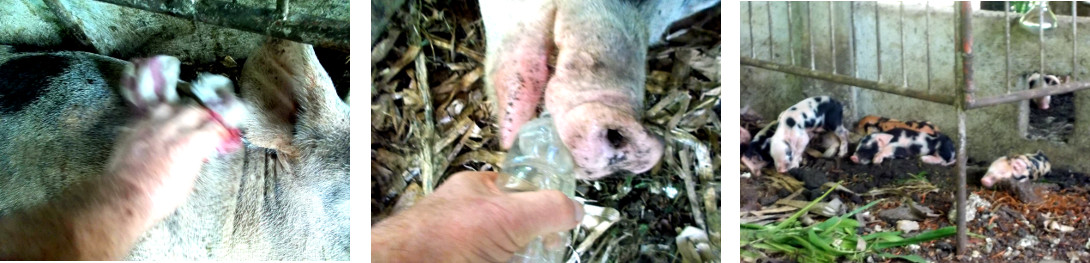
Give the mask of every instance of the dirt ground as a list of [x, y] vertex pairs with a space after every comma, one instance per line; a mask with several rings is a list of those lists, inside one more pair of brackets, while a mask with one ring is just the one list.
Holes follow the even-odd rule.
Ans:
[[1030, 110], [1030, 124], [1027, 134], [1029, 139], [1040, 140], [1046, 140], [1061, 143], [1066, 143], [1070, 135], [1074, 130], [1075, 111], [1074, 94], [1071, 93], [1057, 95], [1051, 96], [1050, 109], [1046, 110], [1039, 109], [1031, 103]]
[[[1039, 181], [1014, 187], [1010, 186], [987, 190], [979, 183], [992, 160], [976, 160], [970, 156], [967, 178], [968, 191], [991, 204], [978, 209], [975, 218], [966, 222], [970, 231], [969, 257], [964, 262], [1038, 262], [1044, 260], [1057, 260], [1071, 262], [1090, 260], [1090, 221], [1086, 218], [1090, 213], [1090, 199], [1087, 194], [1087, 186], [1090, 181], [1086, 174], [1066, 169], [1063, 164], [1053, 164], [1052, 172]], [[845, 158], [838, 162], [832, 159], [808, 158], [801, 167], [791, 170], [787, 176], [801, 182], [804, 188], [803, 193], [794, 199], [809, 201], [819, 197], [828, 188], [819, 188], [824, 183], [842, 181], [844, 186], [855, 194], [837, 191], [826, 199], [839, 198], [852, 208], [886, 197], [886, 201], [869, 209], [870, 214], [861, 235], [897, 229], [896, 220], [889, 220], [876, 216], [882, 211], [899, 207], [910, 200], [931, 209], [937, 216], [918, 221], [921, 229], [910, 234], [956, 225], [947, 218], [956, 201], [956, 168], [927, 164], [915, 159], [888, 160], [880, 165], [858, 165]], [[774, 206], [775, 202], [790, 195], [791, 191], [779, 188], [771, 184], [774, 171], [765, 168], [763, 175], [741, 179], [742, 196], [741, 201], [742, 212], [762, 210]], [[895, 254], [915, 254], [934, 262], [949, 262], [955, 260], [955, 237], [943, 239], [886, 251]], [[911, 191], [904, 187], [922, 179], [936, 187], [935, 191]], [[870, 196], [866, 195], [869, 191], [881, 189], [896, 189], [900, 187], [903, 191], [890, 191], [886, 194]], [[1050, 227], [1055, 224], [1071, 227], [1069, 233]], [[749, 172], [743, 166], [742, 173]], [[749, 127], [759, 126], [751, 123]]]

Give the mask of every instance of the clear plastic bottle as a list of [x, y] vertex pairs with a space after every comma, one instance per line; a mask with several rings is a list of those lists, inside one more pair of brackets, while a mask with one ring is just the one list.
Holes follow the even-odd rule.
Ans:
[[[574, 197], [575, 179], [572, 173], [574, 162], [570, 152], [562, 142], [552, 122], [552, 118], [547, 114], [523, 125], [519, 131], [515, 140], [502, 165], [503, 170], [496, 183], [499, 188], [507, 192], [515, 192], [532, 191], [546, 189], [559, 190], [570, 198]], [[562, 262], [571, 243], [570, 233], [565, 231], [537, 237], [521, 251], [516, 252], [510, 262]]]

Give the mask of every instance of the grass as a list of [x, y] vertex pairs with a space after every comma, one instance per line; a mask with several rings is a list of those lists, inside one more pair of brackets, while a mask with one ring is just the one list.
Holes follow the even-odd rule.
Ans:
[[798, 218], [831, 193], [837, 187], [832, 187], [822, 197], [815, 200], [785, 220], [777, 224], [760, 225], [752, 224], [741, 224], [742, 257], [752, 259], [764, 257], [762, 253], [785, 255], [801, 262], [836, 262], [842, 259], [854, 261], [862, 261], [869, 256], [875, 256], [881, 258], [896, 258], [916, 262], [928, 262], [918, 255], [897, 255], [885, 252], [885, 249], [920, 243], [949, 237], [956, 233], [956, 227], [950, 226], [921, 233], [912, 237], [903, 237], [900, 231], [890, 231], [861, 235], [859, 229], [862, 225], [851, 217], [883, 201], [879, 199], [845, 214], [808, 226], [802, 226]]

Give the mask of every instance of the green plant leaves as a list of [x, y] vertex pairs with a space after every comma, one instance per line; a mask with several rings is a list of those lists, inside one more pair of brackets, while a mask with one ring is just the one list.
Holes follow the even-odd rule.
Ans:
[[[897, 247], [945, 238], [956, 234], [956, 228], [951, 226], [921, 233], [913, 237], [905, 238], [900, 231], [879, 232], [861, 236], [857, 234], [857, 229], [863, 225], [851, 217], [876, 205], [885, 199], [878, 199], [842, 215], [830, 218], [822, 222], [808, 226], [801, 226], [798, 222], [798, 218], [806, 213], [814, 206], [836, 189], [835, 185], [823, 195], [781, 222], [767, 225], [741, 224], [742, 243], [743, 253], [750, 255], [762, 255], [757, 250], [772, 254], [781, 253], [800, 262], [834, 262], [842, 258], [858, 261], [870, 255], [886, 258], [897, 258], [915, 262], [927, 262], [924, 258], [914, 255], [896, 255], [879, 251], [889, 248]], [[866, 248], [860, 252], [856, 245]]]

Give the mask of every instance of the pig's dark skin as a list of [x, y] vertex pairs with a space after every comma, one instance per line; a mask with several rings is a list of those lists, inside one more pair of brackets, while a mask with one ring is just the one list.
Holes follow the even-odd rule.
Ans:
[[216, 122], [208, 111], [195, 107], [179, 107], [163, 104], [151, 110], [149, 118], [140, 122], [120, 141], [103, 176], [76, 185], [45, 205], [0, 216], [0, 247], [0, 260], [121, 260], [145, 231], [171, 213], [183, 202], [191, 189], [204, 161], [222, 141], [231, 136], [226, 127]]

